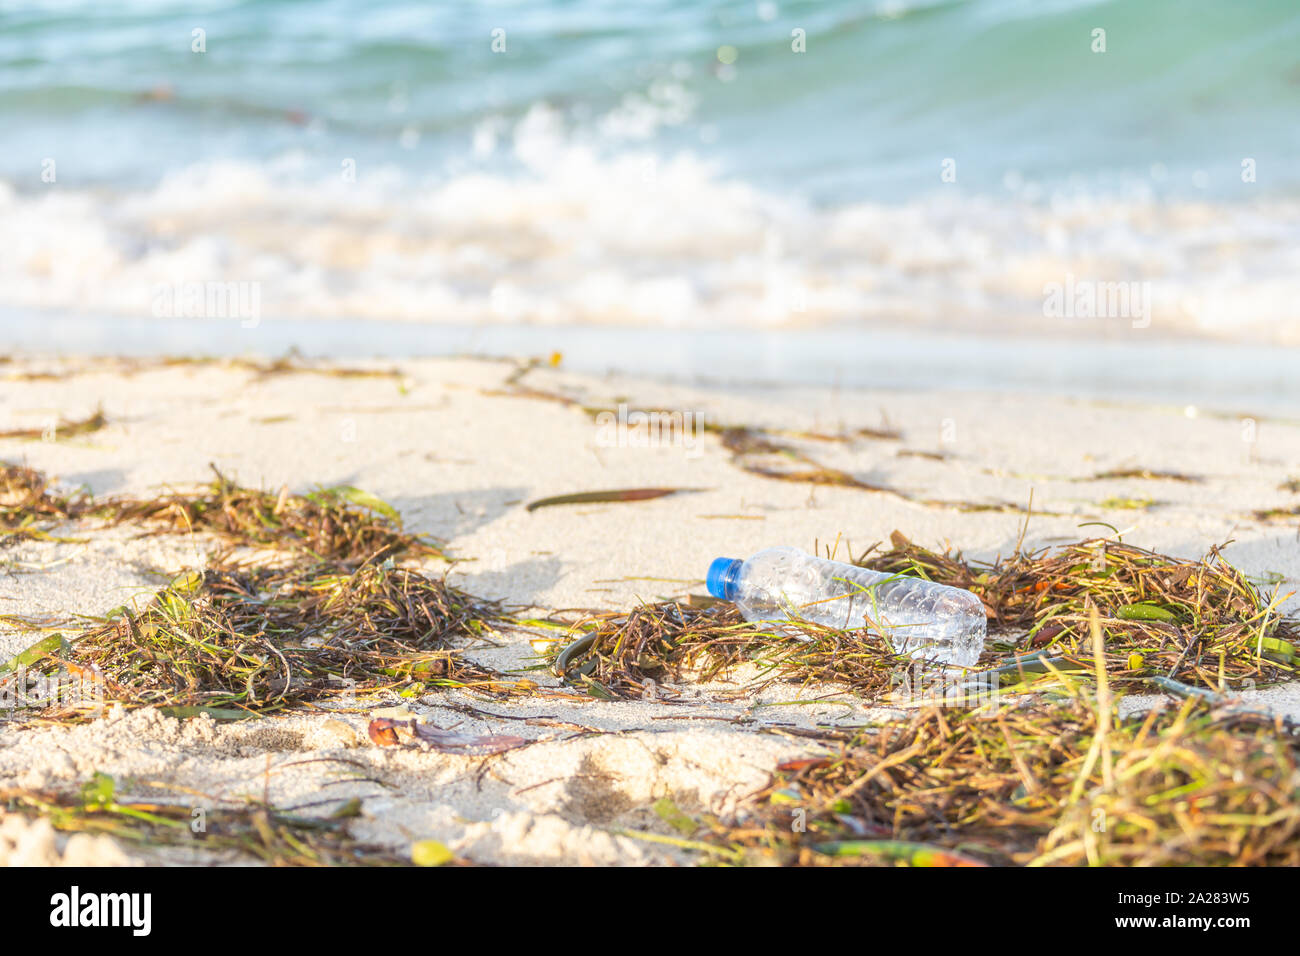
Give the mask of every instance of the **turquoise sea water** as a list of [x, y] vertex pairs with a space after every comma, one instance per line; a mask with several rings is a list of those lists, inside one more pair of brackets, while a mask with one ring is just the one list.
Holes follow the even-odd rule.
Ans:
[[[1149, 315], [1132, 317], [1135, 330], [1278, 343], [1300, 343], [1300, 6], [1292, 0], [964, 0], [442, 2], [257, 0], [197, 4], [147, 0], [17, 3], [0, 7], [0, 308], [10, 315], [156, 316], [158, 286], [221, 282], [255, 283], [265, 319], [625, 325], [679, 329], [881, 324], [969, 331], [1088, 332], [1087, 319], [1046, 314], [1045, 287], [1078, 283], [1144, 283]], [[22, 321], [7, 320], [6, 337], [22, 345]]]
[[[1239, 152], [1265, 167], [1264, 190], [1293, 190], [1300, 182], [1300, 7], [1293, 2], [1017, 0], [844, 2], [572, 2], [522, 3], [256, 0], [240, 3], [88, 2], [7, 4], [0, 16], [0, 110], [7, 122], [0, 173], [19, 182], [50, 152], [71, 151], [65, 183], [149, 183], [176, 166], [222, 157], [267, 160], [288, 151], [357, 155], [425, 172], [473, 155], [474, 132], [488, 119], [515, 123], [541, 102], [556, 107], [571, 127], [607, 141], [649, 139], [664, 150], [693, 149], [719, 157], [724, 175], [829, 202], [926, 192], [936, 184], [940, 159], [956, 157], [960, 181], [998, 196], [1008, 174], [1054, 187], [1066, 182], [1097, 190], [1150, 187], [1165, 195], [1233, 194], [1239, 184]], [[206, 30], [206, 53], [191, 52], [195, 28]], [[1106, 30], [1106, 52], [1092, 52], [1094, 27]], [[806, 53], [792, 53], [792, 30], [804, 30]], [[492, 52], [492, 30], [504, 30], [505, 53]], [[717, 58], [722, 46], [736, 50], [730, 71]], [[420, 138], [409, 148], [393, 147], [413, 127]]]

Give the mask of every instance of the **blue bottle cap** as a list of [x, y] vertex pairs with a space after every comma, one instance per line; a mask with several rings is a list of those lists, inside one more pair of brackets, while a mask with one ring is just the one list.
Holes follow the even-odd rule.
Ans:
[[706, 579], [707, 589], [713, 597], [725, 600], [734, 600], [736, 585], [743, 559], [720, 557], [713, 560], [709, 567]]

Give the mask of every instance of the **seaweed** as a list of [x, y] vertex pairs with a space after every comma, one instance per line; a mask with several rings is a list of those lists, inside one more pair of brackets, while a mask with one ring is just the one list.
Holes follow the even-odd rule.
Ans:
[[52, 540], [48, 529], [55, 524], [77, 518], [84, 514], [89, 504], [89, 497], [81, 493], [62, 495], [52, 492], [44, 473], [19, 465], [0, 463], [0, 543], [29, 539]]
[[1039, 700], [1011, 708], [951, 709], [935, 707], [862, 731], [812, 757], [783, 763], [735, 821], [702, 821], [693, 835], [698, 843], [715, 847], [723, 861], [819, 865], [852, 864], [941, 866], [964, 865], [1295, 865], [1300, 862], [1300, 768], [1296, 738], [1256, 715], [1216, 712], [1197, 700], [1119, 721], [1100, 698]]
[[912, 575], [974, 592], [983, 600], [994, 632], [1018, 631], [1012, 645], [1029, 650], [1086, 657], [1090, 653], [1087, 628], [1090, 607], [1100, 612], [1107, 670], [1130, 684], [1158, 674], [1203, 687], [1241, 686], [1246, 681], [1273, 681], [1296, 675], [1295, 647], [1300, 640], [1300, 625], [1280, 614], [1281, 593], [1263, 594], [1214, 547], [1202, 560], [1178, 559], [1103, 536], [1033, 553], [1018, 550], [1011, 558], [984, 565], [968, 563], [958, 554], [932, 552], [894, 531], [889, 550], [868, 549], [855, 563], [882, 572]]
[[439, 546], [424, 537], [403, 531], [400, 515], [378, 497], [349, 486], [323, 488], [303, 495], [291, 494], [286, 487], [275, 493], [240, 487], [212, 466], [216, 479], [201, 492], [186, 494], [175, 492], [150, 499], [120, 497], [107, 499], [86, 512], [114, 524], [129, 523], [156, 524], [171, 532], [208, 531], [235, 545], [264, 548], [285, 548], [313, 559], [360, 563], [400, 555], [443, 556]]
[[55, 441], [90, 434], [105, 428], [109, 423], [101, 408], [83, 419], [71, 419], [61, 418], [53, 425], [35, 428], [22, 428], [0, 431], [0, 439], [44, 441]]
[[346, 805], [332, 817], [309, 817], [255, 802], [221, 806], [214, 798], [203, 798], [215, 807], [204, 813], [199, 827], [191, 803], [120, 798], [116, 780], [99, 772], [77, 792], [61, 792], [23, 788], [0, 788], [0, 808], [12, 813], [43, 817], [59, 832], [109, 836], [118, 841], [150, 848], [197, 849], [274, 866], [400, 865], [407, 862], [385, 847], [356, 840], [349, 832]]
[[580, 636], [567, 645], [551, 647], [553, 673], [594, 696], [612, 699], [676, 698], [680, 693], [669, 685], [685, 681], [707, 682], [726, 678], [739, 664], [751, 665], [755, 672], [746, 689], [753, 693], [780, 680], [807, 683], [836, 682], [865, 697], [881, 696], [900, 681], [908, 663], [870, 636], [807, 624], [797, 625], [800, 639], [743, 620], [733, 606], [725, 605], [698, 607], [672, 602], [642, 605], [630, 612], [598, 615], [577, 622], [572, 630]]
[[82, 491], [69, 496], [51, 493], [45, 476], [32, 468], [0, 464], [0, 537], [50, 539], [49, 530], [54, 523], [91, 518], [113, 524], [156, 525], [160, 531], [212, 533], [233, 546], [287, 550], [312, 560], [360, 563], [396, 556], [444, 556], [438, 544], [425, 536], [405, 532], [399, 513], [376, 495], [350, 486], [325, 487], [303, 495], [291, 494], [286, 486], [274, 493], [241, 487], [211, 466], [216, 479], [205, 488], [191, 493], [173, 492], [153, 497], [118, 496], [97, 500]]
[[[159, 592], [141, 611], [123, 610], [119, 617], [60, 640], [38, 655], [43, 673], [53, 673], [68, 686], [49, 690], [42, 718], [49, 720], [79, 719], [114, 701], [129, 707], [153, 705], [184, 717], [205, 711], [219, 717], [249, 716], [296, 705], [352, 699], [354, 695], [388, 690], [414, 696], [440, 688], [457, 688], [495, 698], [533, 692], [535, 682], [495, 672], [466, 659], [461, 643], [487, 640], [505, 618], [499, 607], [416, 571], [383, 563], [354, 568], [328, 563], [279, 568], [223, 566], [184, 573]], [[26, 659], [29, 670], [39, 662]]]

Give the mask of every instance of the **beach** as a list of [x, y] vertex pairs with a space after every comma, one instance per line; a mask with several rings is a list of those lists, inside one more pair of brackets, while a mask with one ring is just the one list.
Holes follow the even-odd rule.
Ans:
[[[1300, 422], [1253, 412], [983, 391], [873, 391], [831, 387], [701, 387], [628, 376], [570, 373], [559, 355], [534, 360], [450, 359], [262, 362], [24, 357], [3, 365], [0, 430], [34, 429], [36, 437], [0, 441], [0, 460], [37, 469], [62, 488], [85, 487], [97, 498], [153, 495], [210, 483], [214, 467], [243, 486], [299, 494], [343, 484], [377, 495], [400, 513], [405, 530], [437, 539], [449, 560], [424, 557], [415, 564], [469, 594], [502, 601], [520, 618], [580, 617], [701, 594], [708, 561], [783, 543], [849, 560], [897, 532], [920, 545], [982, 561], [1103, 535], [1181, 558], [1200, 559], [1214, 546], [1266, 593], [1287, 595], [1300, 581], [1295, 505]], [[152, 707], [108, 707], [99, 719], [69, 724], [19, 717], [0, 728], [0, 788], [74, 790], [98, 772], [118, 781], [119, 798], [180, 800], [214, 815], [252, 800], [325, 817], [356, 798], [353, 833], [402, 857], [418, 841], [435, 840], [473, 864], [688, 864], [700, 859], [653, 808], [665, 797], [686, 814], [740, 815], [780, 763], [824, 753], [828, 745], [800, 731], [880, 721], [893, 710], [833, 685], [776, 683], [747, 691], [744, 667], [725, 679], [684, 683], [663, 699], [600, 700], [560, 684], [534, 646], [557, 632], [503, 625], [467, 653], [479, 664], [536, 681], [536, 693], [496, 700], [462, 690], [433, 688], [409, 698], [388, 691], [343, 705], [292, 707], [250, 720], [175, 719]], [[223, 547], [212, 536], [107, 524], [89, 518], [56, 526], [58, 540], [18, 540], [5, 547], [0, 659], [18, 653], [37, 637], [19, 621], [76, 630], [77, 618], [145, 604], [177, 572], [206, 565]], [[192, 848], [130, 846], [106, 837], [57, 835], [41, 820], [9, 814], [0, 822], [0, 853], [8, 863], [235, 862], [239, 857]], [[523, 737], [535, 743], [487, 757], [378, 746], [367, 736], [368, 721], [396, 706], [442, 729]], [[729, 426], [761, 429], [818, 466], [855, 477], [864, 487], [778, 479], [751, 471], [718, 436]], [[649, 487], [679, 491], [648, 500], [526, 506], [553, 495]], [[1300, 716], [1298, 685], [1285, 683], [1239, 694], [1245, 702]], [[691, 414], [657, 430], [635, 414], [652, 408]], [[103, 427], [61, 436], [58, 424], [85, 420], [99, 409]], [[1171, 705], [1157, 694], [1124, 706]], [[1300, 603], [1289, 597], [1277, 609], [1294, 616]]]
[[[675, 0], [501, 4], [359, 0], [104, 4], [9, 3], [0, 19], [0, 677], [0, 864], [339, 866], [667, 865], [1117, 867], [1300, 865], [1300, 270], [1300, 128], [1295, 119], [1300, 13], [1286, 0], [1230, 5], [1207, 0]], [[779, 545], [855, 567], [821, 569], [817, 593], [766, 601], [795, 619], [750, 621], [753, 594], [707, 586], [709, 565]], [[927, 610], [964, 608], [960, 641], [987, 629], [973, 667], [915, 654], [896, 595], [928, 589], [943, 586]], [[1114, 910], [1096, 887], [1071, 896], [1094, 919]], [[187, 917], [190, 901], [170, 901], [158, 881], [158, 916]]]

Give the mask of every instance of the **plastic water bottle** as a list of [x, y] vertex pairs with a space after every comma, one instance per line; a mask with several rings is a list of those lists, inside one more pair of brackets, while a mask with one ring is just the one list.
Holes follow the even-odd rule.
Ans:
[[804, 621], [844, 630], [868, 629], [887, 638], [896, 654], [964, 667], [974, 666], [981, 652], [986, 634], [986, 617], [982, 601], [971, 592], [918, 578], [874, 571], [817, 557], [791, 547], [773, 547], [759, 552], [747, 559], [717, 558], [709, 565], [707, 587], [712, 596], [734, 602], [748, 621]]

